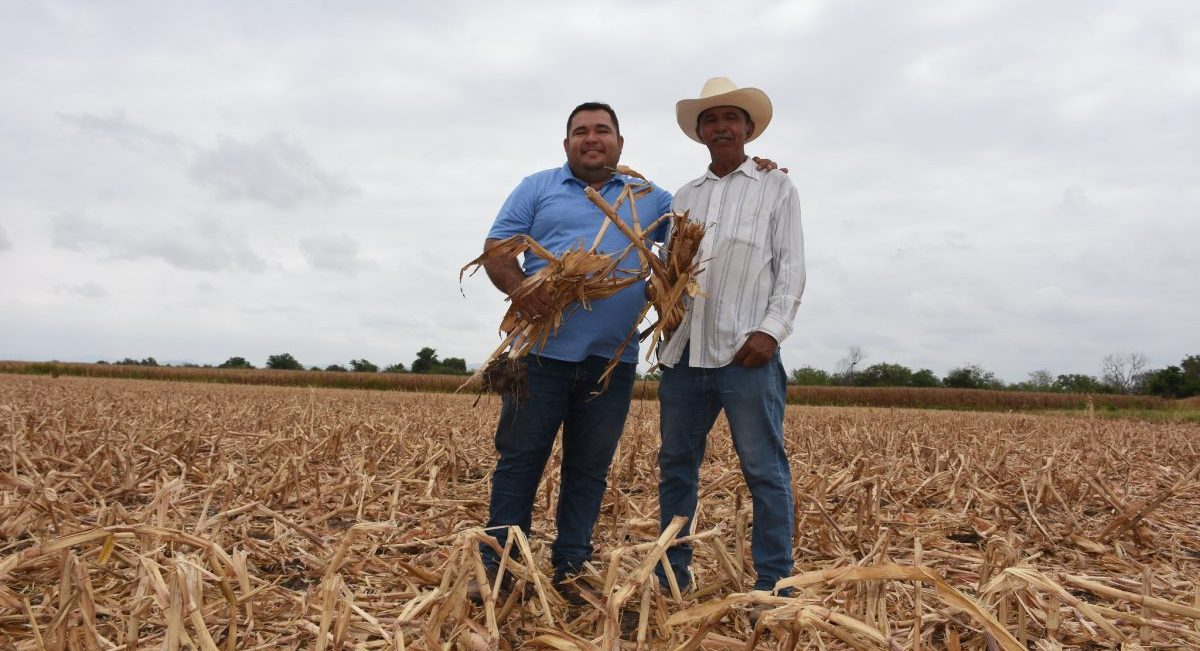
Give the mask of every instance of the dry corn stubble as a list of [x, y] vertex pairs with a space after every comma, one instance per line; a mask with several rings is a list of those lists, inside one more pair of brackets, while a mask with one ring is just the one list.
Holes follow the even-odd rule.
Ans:
[[[598, 549], [589, 580], [598, 595], [595, 608], [571, 609], [550, 589], [547, 575], [559, 459], [554, 454], [538, 495], [532, 536], [509, 536], [517, 553], [505, 566], [518, 585], [506, 598], [477, 608], [461, 597], [478, 568], [477, 543], [486, 514], [495, 413], [470, 408], [471, 396], [0, 376], [0, 648], [508, 648], [533, 641], [559, 648], [614, 648], [618, 638], [633, 648], [807, 648], [852, 649], [901, 648], [1089, 648], [1139, 644], [1144, 648], [1196, 648], [1200, 643], [1200, 506], [1196, 503], [1199, 426], [1027, 415], [789, 406], [785, 422], [796, 496], [797, 595], [791, 600], [744, 593], [753, 573], [748, 546], [750, 503], [723, 420], [710, 436], [693, 539], [699, 590], [676, 597], [659, 594], [650, 571], [669, 541], [658, 536], [656, 497], [657, 410], [652, 402], [635, 403], [612, 470], [595, 538]], [[774, 605], [756, 630], [749, 629], [744, 611], [755, 602]]]

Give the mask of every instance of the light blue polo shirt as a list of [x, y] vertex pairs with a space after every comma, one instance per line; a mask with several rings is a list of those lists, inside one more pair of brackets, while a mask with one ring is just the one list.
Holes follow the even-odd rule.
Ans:
[[[589, 248], [606, 217], [585, 195], [586, 184], [572, 175], [568, 164], [561, 167], [543, 171], [524, 178], [505, 202], [488, 234], [488, 238], [502, 239], [519, 234], [528, 235], [557, 256], [578, 245]], [[562, 326], [536, 354], [564, 361], [577, 362], [594, 355], [610, 359], [633, 327], [635, 318], [645, 303], [643, 283], [635, 283], [609, 298], [590, 302], [590, 310], [583, 310], [576, 304], [567, 308]], [[636, 201], [638, 220], [643, 230], [671, 208], [671, 194], [655, 185], [652, 190]], [[614, 225], [609, 225], [598, 249], [602, 253], [619, 254], [631, 243]], [[613, 175], [600, 192], [605, 200], [613, 205], [627, 183], [639, 181], [623, 175]], [[530, 252], [523, 255], [523, 270], [528, 275], [535, 273], [547, 263]], [[636, 335], [621, 355], [622, 362], [637, 362], [638, 344]], [[626, 224], [632, 224], [630, 202], [625, 202], [617, 212]], [[652, 234], [653, 241], [662, 242], [668, 231], [664, 222]], [[622, 267], [636, 271], [638, 261], [635, 253], [630, 253]]]

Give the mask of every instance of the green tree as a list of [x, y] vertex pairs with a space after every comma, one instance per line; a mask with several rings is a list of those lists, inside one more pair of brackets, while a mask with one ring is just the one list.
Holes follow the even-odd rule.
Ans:
[[788, 382], [795, 385], [810, 386], [826, 386], [834, 384], [834, 378], [825, 370], [809, 366], [805, 366], [800, 368], [792, 370], [789, 376]]
[[228, 368], [251, 369], [256, 367], [244, 358], [239, 356], [231, 357], [217, 367], [218, 368]]
[[332, 364], [327, 366], [324, 370], [331, 372], [348, 372], [347, 368], [343, 366], [336, 364]]
[[417, 358], [413, 361], [410, 372], [420, 374], [435, 372], [435, 368], [440, 364], [435, 349], [428, 347], [424, 347], [417, 354]]
[[266, 363], [266, 368], [270, 369], [285, 370], [303, 370], [303, 366], [289, 353], [283, 353], [269, 356]]
[[379, 367], [365, 359], [353, 360], [350, 361], [350, 367], [353, 372], [375, 373], [379, 372]]
[[1170, 398], [1182, 398], [1200, 395], [1200, 355], [1186, 356], [1179, 365], [1171, 365], [1166, 368], [1148, 373], [1145, 380], [1145, 390], [1154, 395]]
[[1055, 391], [1056, 389], [1054, 376], [1047, 369], [1039, 369], [1028, 374], [1028, 379], [1013, 386], [1014, 389], [1021, 391], [1048, 392]]
[[983, 389], [998, 389], [1003, 387], [1003, 383], [992, 373], [975, 364], [970, 364], [950, 370], [942, 381], [944, 386], [952, 388]]
[[1179, 366], [1171, 365], [1165, 368], [1152, 372], [1147, 379], [1146, 388], [1150, 394], [1166, 398], [1181, 398], [1187, 394], [1187, 380]]
[[463, 375], [468, 373], [466, 362], [464, 358], [450, 357], [440, 361], [434, 348], [426, 347], [420, 350], [411, 366], [411, 372], [421, 374], [440, 374]]
[[1098, 379], [1090, 375], [1074, 373], [1076, 374], [1059, 374], [1055, 380], [1054, 384], [1055, 390], [1073, 393], [1110, 393], [1112, 390]]
[[911, 386], [916, 387], [938, 387], [942, 386], [942, 382], [931, 369], [921, 369], [913, 373], [911, 380]]
[[912, 370], [902, 365], [889, 363], [878, 363], [870, 366], [863, 370], [853, 377], [853, 384], [857, 386], [870, 387], [893, 386], [910, 386], [913, 374]]
[[385, 373], [407, 373], [408, 371], [403, 363], [398, 362], [390, 365], [384, 368], [383, 371]]

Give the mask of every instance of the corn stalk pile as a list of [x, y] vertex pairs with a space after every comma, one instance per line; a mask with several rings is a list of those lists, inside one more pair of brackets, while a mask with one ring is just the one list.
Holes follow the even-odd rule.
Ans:
[[[569, 607], [548, 583], [560, 457], [555, 451], [538, 493], [531, 535], [512, 535], [506, 569], [517, 585], [477, 606], [464, 598], [469, 580], [481, 576], [478, 549], [486, 516], [496, 410], [471, 409], [472, 396], [0, 375], [0, 649], [469, 649], [522, 647], [568, 649], [1200, 649], [1200, 428], [1198, 424], [995, 413], [789, 406], [784, 420], [796, 501], [794, 597], [752, 594], [751, 505], [723, 419], [709, 439], [693, 536], [697, 591], [661, 594], [652, 572], [682, 521], [660, 535], [657, 519], [657, 408], [653, 401], [635, 401], [611, 473], [594, 539], [597, 554], [581, 581], [592, 587], [592, 606]], [[761, 602], [773, 607], [751, 628], [746, 609]]]
[[[557, 256], [526, 235], [516, 235], [499, 242], [460, 270], [460, 283], [469, 269], [473, 274], [488, 261], [511, 259], [521, 254], [532, 254], [544, 259], [546, 265], [525, 279], [510, 297], [511, 304], [501, 321], [502, 342], [463, 387], [476, 383], [485, 391], [521, 398], [525, 389], [519, 378], [518, 360], [544, 346], [547, 339], [555, 334], [574, 309], [589, 309], [592, 301], [610, 297], [622, 289], [650, 277], [651, 300], [638, 316], [629, 335], [615, 353], [604, 375], [605, 382], [652, 305], [658, 309], [660, 320], [646, 332], [654, 335], [647, 358], [657, 343], [678, 327], [683, 315], [682, 295], [695, 295], [698, 287], [694, 278], [700, 271], [694, 259], [704, 232], [704, 225], [689, 223], [686, 215], [667, 213], [643, 230], [638, 218], [636, 200], [652, 190], [650, 182], [637, 171], [621, 165], [615, 171], [639, 180], [626, 186], [612, 205], [590, 186], [585, 189], [587, 196], [602, 212], [604, 219], [591, 246], [585, 249], [582, 244]], [[519, 300], [543, 289], [552, 301], [550, 318], [531, 320], [516, 307]], [[662, 222], [671, 219], [676, 234], [665, 263], [645, 240]], [[612, 255], [596, 251], [609, 225], [614, 225], [631, 242], [620, 254]], [[632, 224], [626, 224], [618, 212], [625, 201], [629, 204]], [[637, 268], [622, 267], [631, 252], [637, 253]]]
[[655, 254], [642, 238], [628, 228], [595, 190], [589, 187], [585, 191], [587, 195], [623, 233], [633, 241], [642, 264], [651, 270], [648, 292], [649, 302], [642, 310], [636, 321], [639, 325], [653, 305], [660, 318], [641, 335], [641, 339], [651, 338], [646, 353], [647, 361], [656, 352], [659, 343], [668, 340], [681, 323], [687, 308], [684, 296], [694, 297], [699, 291], [697, 277], [701, 271], [698, 251], [706, 229], [704, 224], [690, 221], [687, 213], [666, 213], [659, 221], [669, 219], [671, 223], [671, 236], [661, 256]]

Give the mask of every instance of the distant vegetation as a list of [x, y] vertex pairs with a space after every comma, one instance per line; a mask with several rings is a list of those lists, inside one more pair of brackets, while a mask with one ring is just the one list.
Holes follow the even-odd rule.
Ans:
[[[424, 346], [417, 354], [411, 365], [411, 370], [402, 362], [393, 363], [382, 368], [366, 359], [353, 359], [349, 361], [348, 366], [334, 363], [327, 366], [322, 370], [330, 372], [381, 373], [403, 373], [453, 375], [469, 375], [465, 358], [449, 357], [440, 360], [435, 349]], [[281, 353], [268, 356], [264, 364], [265, 369], [277, 370], [300, 371], [305, 370], [305, 366], [290, 353]], [[216, 366], [191, 364], [174, 366], [178, 368], [256, 369], [255, 365], [242, 356], [235, 356]], [[171, 365], [160, 365], [153, 356], [139, 360], [127, 357], [111, 364], [119, 366], [158, 367], [171, 367]], [[100, 360], [96, 365], [109, 365], [108, 361]], [[321, 371], [320, 367], [312, 366], [309, 371]]]
[[1165, 398], [1183, 398], [1200, 395], [1200, 355], [1188, 355], [1179, 364], [1153, 370], [1146, 369], [1146, 356], [1137, 353], [1107, 355], [1102, 362], [1103, 372], [1099, 377], [1077, 373], [1054, 375], [1044, 369], [1030, 372], [1026, 381], [1006, 385], [991, 372], [976, 364], [966, 364], [952, 369], [940, 378], [928, 369], [913, 370], [902, 365], [891, 363], [878, 363], [864, 367], [865, 355], [859, 347], [851, 347], [834, 372], [807, 366], [793, 370], [789, 377], [789, 384], [805, 386], [882, 387], [982, 389], [1028, 392], [1109, 395], [1141, 395]]
[[[914, 370], [896, 363], [863, 364], [866, 355], [858, 347], [851, 347], [834, 372], [807, 366], [793, 370], [789, 377], [788, 402], [799, 404], [997, 410], [1197, 410], [1194, 400], [1180, 400], [1200, 395], [1200, 355], [1188, 355], [1177, 365], [1146, 371], [1143, 354], [1108, 355], [1103, 359], [1104, 370], [1100, 378], [1083, 374], [1053, 374], [1044, 370], [1033, 371], [1025, 382], [1006, 384], [980, 365], [964, 364], [939, 377], [929, 369]], [[364, 358], [307, 370], [291, 353], [270, 354], [261, 370], [243, 357], [234, 356], [217, 366], [161, 365], [152, 357], [91, 364], [0, 362], [0, 372], [254, 384], [415, 391], [455, 391], [469, 372], [463, 357], [439, 358], [435, 349], [423, 347], [409, 366], [397, 362], [382, 368]], [[643, 375], [634, 396], [643, 399], [656, 398], [658, 372]]]
[[[901, 387], [813, 386], [793, 385], [788, 388], [788, 403], [809, 405], [896, 407], [1001, 411], [1068, 410], [1144, 410], [1168, 413], [1185, 407], [1194, 411], [1196, 407], [1154, 396], [972, 389]], [[464, 383], [464, 376], [426, 373], [375, 373], [338, 371], [184, 367], [67, 363], [0, 362], [0, 373], [41, 374], [56, 376], [75, 376], [245, 384], [434, 392], [454, 392]], [[633, 395], [638, 399], [657, 399], [657, 381], [640, 380]]]

